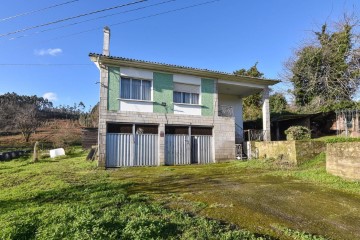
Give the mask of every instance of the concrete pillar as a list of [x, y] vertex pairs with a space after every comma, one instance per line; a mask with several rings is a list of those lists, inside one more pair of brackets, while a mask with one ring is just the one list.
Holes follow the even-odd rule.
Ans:
[[104, 35], [103, 44], [103, 52], [102, 54], [106, 56], [109, 56], [110, 54], [109, 50], [110, 44], [110, 28], [106, 26], [107, 27], [104, 27], [103, 31]]
[[99, 153], [98, 166], [101, 167], [105, 167], [106, 165], [106, 123], [105, 118], [104, 120], [107, 110], [107, 97], [108, 75], [107, 67], [103, 66], [100, 66], [100, 93], [99, 114], [98, 135], [98, 155]]
[[269, 88], [267, 87], [265, 87], [263, 91], [263, 95], [262, 112], [263, 125], [264, 137], [264, 141], [271, 141], [270, 122], [270, 115], [269, 96]]
[[159, 165], [164, 165], [165, 163], [165, 124], [161, 123], [160, 125], [159, 123], [159, 146], [158, 151], [159, 155]]

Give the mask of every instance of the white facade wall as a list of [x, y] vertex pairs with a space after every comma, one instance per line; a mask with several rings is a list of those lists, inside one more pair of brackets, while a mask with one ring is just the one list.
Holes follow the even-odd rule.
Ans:
[[152, 113], [153, 111], [153, 102], [149, 101], [145, 101], [127, 100], [120, 100], [120, 105], [119, 110], [121, 111], [140, 112], [147, 112]]
[[[233, 109], [235, 120], [235, 124], [243, 128], [243, 117], [242, 113], [243, 113], [242, 99], [240, 96], [223, 94], [218, 94], [218, 96], [219, 106], [223, 105], [227, 106], [231, 106]], [[242, 131], [237, 133], [241, 136], [242, 139], [243, 137], [243, 133]]]
[[180, 104], [174, 103], [174, 114], [192, 115], [196, 115], [200, 116], [201, 114], [201, 105], [196, 105], [184, 104]]

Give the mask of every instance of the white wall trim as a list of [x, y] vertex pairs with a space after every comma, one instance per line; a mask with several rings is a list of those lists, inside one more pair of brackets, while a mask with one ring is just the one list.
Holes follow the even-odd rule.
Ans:
[[250, 87], [262, 89], [263, 89], [267, 86], [260, 85], [249, 83], [245, 83], [237, 82], [222, 80], [218, 80], [219, 85], [220, 84], [237, 85], [237, 86]]

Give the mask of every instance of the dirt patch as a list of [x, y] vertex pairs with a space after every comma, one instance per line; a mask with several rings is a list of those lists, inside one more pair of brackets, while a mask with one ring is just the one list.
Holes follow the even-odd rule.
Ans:
[[279, 228], [283, 227], [320, 235], [334, 239], [360, 239], [360, 195], [329, 188], [318, 184], [299, 180], [293, 177], [273, 176], [271, 170], [244, 168], [238, 168], [232, 164], [217, 164], [209, 166], [190, 166], [147, 168], [122, 169], [110, 172], [112, 178], [130, 181], [136, 183], [129, 189], [134, 193], [147, 193], [172, 208], [181, 209], [208, 217], [228, 222], [249, 230], [281, 238], [285, 238]]

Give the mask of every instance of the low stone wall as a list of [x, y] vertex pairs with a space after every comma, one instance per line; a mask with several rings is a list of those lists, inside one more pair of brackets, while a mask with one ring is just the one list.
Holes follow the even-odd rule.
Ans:
[[348, 142], [344, 143], [331, 143], [327, 144], [326, 155], [326, 168], [327, 172], [347, 179], [354, 180], [360, 180], [360, 142]]
[[313, 158], [317, 155], [326, 150], [326, 144], [322, 142], [312, 141], [272, 141], [268, 142], [250, 142], [251, 154], [251, 158], [273, 158], [281, 162], [288, 163], [292, 165], [299, 165]]

